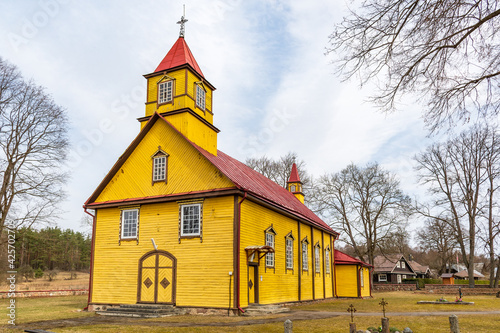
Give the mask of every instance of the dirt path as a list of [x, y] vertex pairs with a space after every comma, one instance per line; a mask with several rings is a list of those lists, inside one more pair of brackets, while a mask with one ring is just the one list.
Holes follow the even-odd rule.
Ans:
[[[27, 329], [39, 329], [48, 330], [60, 328], [97, 325], [124, 325], [166, 327], [227, 327], [253, 325], [272, 323], [279, 322], [284, 322], [287, 318], [293, 321], [300, 320], [306, 320], [323, 319], [341, 316], [349, 316], [349, 313], [345, 312], [309, 311], [292, 311], [276, 317], [266, 319], [261, 317], [254, 319], [250, 317], [239, 321], [223, 322], [192, 323], [190, 322], [174, 322], [154, 321], [136, 318], [101, 316], [94, 316], [69, 319], [41, 321], [22, 324], [11, 328], [26, 330]], [[397, 312], [388, 312], [387, 317], [408, 316], [450, 316], [451, 314], [466, 315], [483, 315], [500, 314], [500, 311], [467, 311], [465, 312], [415, 312], [411, 313]], [[374, 313], [361, 313], [357, 312], [355, 316], [380, 316], [380, 312]]]

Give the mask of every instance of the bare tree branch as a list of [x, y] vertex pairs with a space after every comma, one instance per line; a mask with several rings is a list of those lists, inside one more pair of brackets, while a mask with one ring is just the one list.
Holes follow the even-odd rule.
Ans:
[[452, 125], [458, 122], [467, 122], [473, 116], [496, 116], [500, 109], [500, 44], [499, 36], [500, 20], [500, 9], [497, 1], [485, 0], [433, 0], [429, 1], [407, 0], [364, 0], [356, 11], [352, 10], [349, 16], [336, 26], [330, 37], [330, 44], [326, 53], [337, 53], [336, 58], [339, 73], [346, 79], [359, 75], [361, 85], [371, 82], [378, 83], [378, 90], [372, 97], [372, 101], [378, 104], [383, 111], [396, 111], [398, 101], [402, 96], [411, 94], [428, 105], [423, 115], [428, 126], [433, 132], [446, 124]]

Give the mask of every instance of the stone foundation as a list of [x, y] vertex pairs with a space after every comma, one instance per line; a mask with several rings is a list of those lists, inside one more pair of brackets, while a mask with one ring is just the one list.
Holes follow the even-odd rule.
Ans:
[[461, 287], [462, 293], [464, 295], [494, 295], [500, 291], [500, 288], [490, 288], [486, 286], [482, 285], [477, 285], [473, 288], [471, 288], [467, 285], [452, 285], [430, 284], [426, 284], [423, 290], [428, 293], [445, 294], [451, 294], [458, 295], [459, 291], [459, 287]]
[[[175, 310], [176, 314], [180, 314], [185, 315], [183, 314], [194, 315], [205, 315], [210, 316], [208, 315], [227, 316], [233, 316], [238, 315], [238, 310], [232, 309], [209, 308], [185, 307], [175, 307], [176, 311]], [[90, 304], [87, 310], [92, 312], [99, 311], [105, 311], [108, 309], [118, 308], [120, 305], [100, 304]]]

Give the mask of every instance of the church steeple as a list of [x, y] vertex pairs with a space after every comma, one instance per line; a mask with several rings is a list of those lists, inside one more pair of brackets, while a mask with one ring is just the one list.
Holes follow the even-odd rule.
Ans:
[[299, 176], [297, 168], [295, 163], [293, 163], [291, 172], [290, 177], [287, 183], [287, 187], [288, 191], [292, 193], [303, 203], [304, 203], [304, 195], [302, 191], [302, 183]]
[[189, 65], [191, 69], [204, 78], [202, 71], [183, 37], [179, 37], [175, 43], [157, 67], [154, 72], [155, 73], [171, 70], [177, 67], [185, 65]]
[[217, 155], [217, 135], [219, 131], [213, 124], [213, 115], [212, 96], [215, 89], [207, 80], [187, 44], [184, 37], [185, 33], [184, 25], [187, 21], [183, 15], [180, 21], [181, 27], [180, 36], [154, 71], [150, 74], [143, 75], [147, 80], [147, 96], [145, 117], [139, 118], [141, 129], [155, 112], [163, 116], [185, 136], [190, 140], [214, 155]]

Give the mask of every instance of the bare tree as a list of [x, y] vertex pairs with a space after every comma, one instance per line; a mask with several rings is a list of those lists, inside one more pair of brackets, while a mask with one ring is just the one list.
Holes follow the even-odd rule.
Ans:
[[484, 0], [457, 1], [437, 0], [428, 1], [408, 0], [363, 0], [360, 8], [354, 10], [337, 25], [330, 37], [330, 45], [326, 52], [339, 54], [337, 59], [339, 74], [343, 74], [346, 79], [358, 76], [362, 85], [368, 82], [378, 83], [378, 91], [372, 98], [385, 111], [394, 110], [400, 97], [412, 92], [421, 100], [426, 101], [425, 119], [430, 129], [434, 130], [447, 122], [451, 124], [457, 121], [467, 121], [472, 116], [471, 110], [482, 115], [497, 115], [500, 107], [500, 10], [498, 1]]
[[405, 225], [398, 225], [395, 229], [379, 242], [377, 252], [384, 256], [395, 254], [401, 254], [408, 258], [411, 251], [410, 243], [410, 234], [407, 230]]
[[305, 191], [309, 189], [311, 183], [311, 179], [305, 168], [306, 164], [303, 160], [299, 160], [297, 154], [292, 152], [287, 153], [287, 154], [276, 159], [272, 159], [265, 156], [258, 158], [250, 158], [246, 159], [245, 164], [259, 172], [279, 185], [286, 188], [292, 168], [293, 163], [296, 164], [300, 179], [303, 184], [303, 190]]
[[53, 99], [45, 93], [43, 88], [23, 79], [16, 67], [0, 58], [0, 237], [3, 233], [6, 225], [12, 227], [29, 226], [36, 222], [45, 222], [53, 219], [63, 195], [61, 188], [66, 179], [66, 175], [62, 172], [62, 165], [65, 158], [68, 145], [67, 134], [67, 117], [65, 111], [54, 103]]
[[485, 200], [486, 207], [484, 214], [485, 225], [483, 229], [483, 240], [489, 255], [490, 278], [490, 287], [498, 286], [498, 281], [495, 277], [494, 269], [497, 256], [495, 252], [498, 236], [500, 233], [500, 220], [499, 207], [497, 202], [499, 198], [498, 193], [500, 177], [500, 139], [495, 128], [490, 128], [486, 134], [486, 154], [484, 167], [486, 171], [486, 175], [487, 179], [486, 183], [487, 191]]
[[399, 181], [394, 174], [384, 170], [376, 163], [361, 167], [352, 164], [337, 173], [324, 175], [317, 181], [314, 191], [313, 203], [316, 211], [329, 220], [332, 226], [343, 231], [348, 239], [341, 239], [346, 243], [354, 248], [356, 255], [362, 260], [373, 264], [375, 253], [378, 247], [386, 240], [393, 235], [397, 228], [405, 223], [411, 213], [410, 209], [411, 199], [401, 191]]
[[487, 167], [489, 162], [491, 139], [493, 131], [487, 127], [474, 126], [471, 130], [466, 131], [442, 144], [434, 144], [427, 148], [426, 151], [416, 156], [417, 166], [421, 183], [427, 185], [432, 196], [431, 209], [419, 209], [422, 214], [449, 224], [452, 228], [461, 252], [463, 261], [468, 268], [469, 280], [469, 286], [474, 287], [474, 259], [478, 237], [479, 224], [484, 212], [488, 211], [489, 199], [489, 176]]
[[449, 223], [445, 222], [441, 219], [429, 218], [425, 222], [425, 227], [417, 232], [417, 240], [421, 250], [426, 251], [433, 250], [437, 252], [437, 264], [433, 265], [434, 267], [438, 268], [439, 273], [444, 273], [451, 263], [454, 256], [454, 251], [458, 248], [458, 244], [452, 228]]

